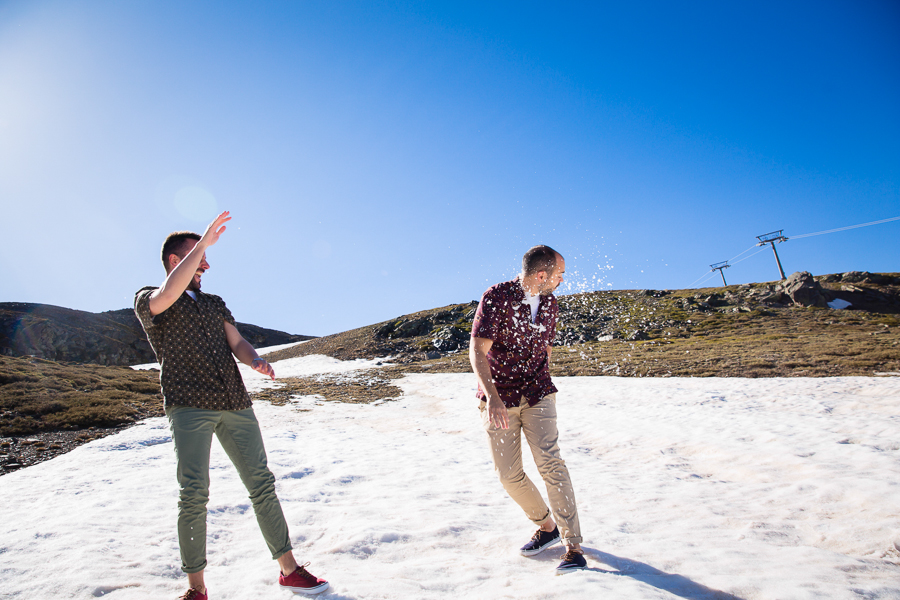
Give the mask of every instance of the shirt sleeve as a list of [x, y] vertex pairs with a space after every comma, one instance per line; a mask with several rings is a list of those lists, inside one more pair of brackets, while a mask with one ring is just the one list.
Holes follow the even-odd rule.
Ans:
[[214, 296], [219, 306], [220, 311], [225, 321], [236, 327], [236, 322], [230, 310], [227, 306], [222, 298], [218, 296]]
[[482, 297], [473, 320], [472, 333], [472, 337], [475, 337], [496, 340], [498, 331], [500, 307], [497, 296], [493, 288], [486, 291]]
[[554, 296], [551, 308], [551, 312], [548, 327], [549, 325], [549, 342], [548, 346], [554, 346], [556, 337], [557, 327], [559, 312], [558, 304]]
[[135, 298], [134, 307], [135, 313], [145, 330], [148, 330], [156, 324], [154, 316], [151, 313], [149, 305], [151, 295], [157, 288], [150, 287], [148, 288], [143, 288], [135, 294]]

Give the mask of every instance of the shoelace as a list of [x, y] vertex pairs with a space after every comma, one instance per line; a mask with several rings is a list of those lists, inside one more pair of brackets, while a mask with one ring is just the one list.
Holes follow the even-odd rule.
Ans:
[[189, 588], [183, 596], [178, 599], [181, 600], [191, 600], [201, 595], [201, 592], [193, 588]]
[[315, 579], [313, 575], [307, 571], [305, 567], [311, 563], [307, 562], [302, 565], [298, 565], [298, 567], [295, 571], [300, 577], [304, 578], [308, 578]]
[[581, 555], [582, 553], [575, 550], [568, 550], [564, 555], [562, 559], [564, 561], [569, 561], [574, 560], [575, 556], [577, 555]]

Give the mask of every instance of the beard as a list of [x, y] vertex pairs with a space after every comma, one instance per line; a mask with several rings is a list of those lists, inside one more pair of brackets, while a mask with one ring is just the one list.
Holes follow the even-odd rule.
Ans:
[[187, 289], [193, 291], [200, 291], [201, 289], [201, 282], [195, 279], [197, 278], [193, 277], [192, 277], [188, 285]]
[[539, 291], [539, 295], [543, 296], [547, 296], [552, 295], [554, 291], [558, 288], [560, 284], [552, 285], [547, 283], [545, 287]]

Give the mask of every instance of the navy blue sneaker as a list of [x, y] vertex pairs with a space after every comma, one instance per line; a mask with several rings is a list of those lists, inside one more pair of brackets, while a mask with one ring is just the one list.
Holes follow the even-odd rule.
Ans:
[[564, 555], [561, 562], [556, 569], [556, 574], [561, 575], [575, 571], [584, 570], [586, 567], [586, 561], [582, 553], [578, 551], [570, 549]]
[[556, 526], [552, 532], [546, 532], [540, 529], [536, 532], [528, 543], [519, 550], [523, 556], [533, 556], [538, 554], [547, 548], [559, 542], [560, 538], [559, 530]]

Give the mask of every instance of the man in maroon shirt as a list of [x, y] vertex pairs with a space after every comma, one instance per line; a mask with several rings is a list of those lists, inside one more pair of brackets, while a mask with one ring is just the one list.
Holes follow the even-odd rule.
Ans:
[[[586, 564], [580, 545], [582, 540], [574, 494], [569, 474], [559, 450], [555, 400], [557, 390], [550, 378], [549, 363], [558, 316], [558, 305], [553, 292], [563, 280], [566, 265], [563, 257], [548, 246], [540, 245], [532, 248], [523, 256], [522, 272], [516, 279], [493, 286], [485, 292], [476, 312], [471, 335], [470, 360], [479, 384], [477, 393], [484, 427], [488, 434], [494, 465], [504, 488], [539, 528], [529, 543], [521, 548], [523, 556], [534, 556], [562, 539], [566, 551], [557, 570], [558, 574], [584, 569]], [[552, 512], [533, 483], [524, 472], [521, 453], [521, 436], [523, 432], [545, 484]]]

